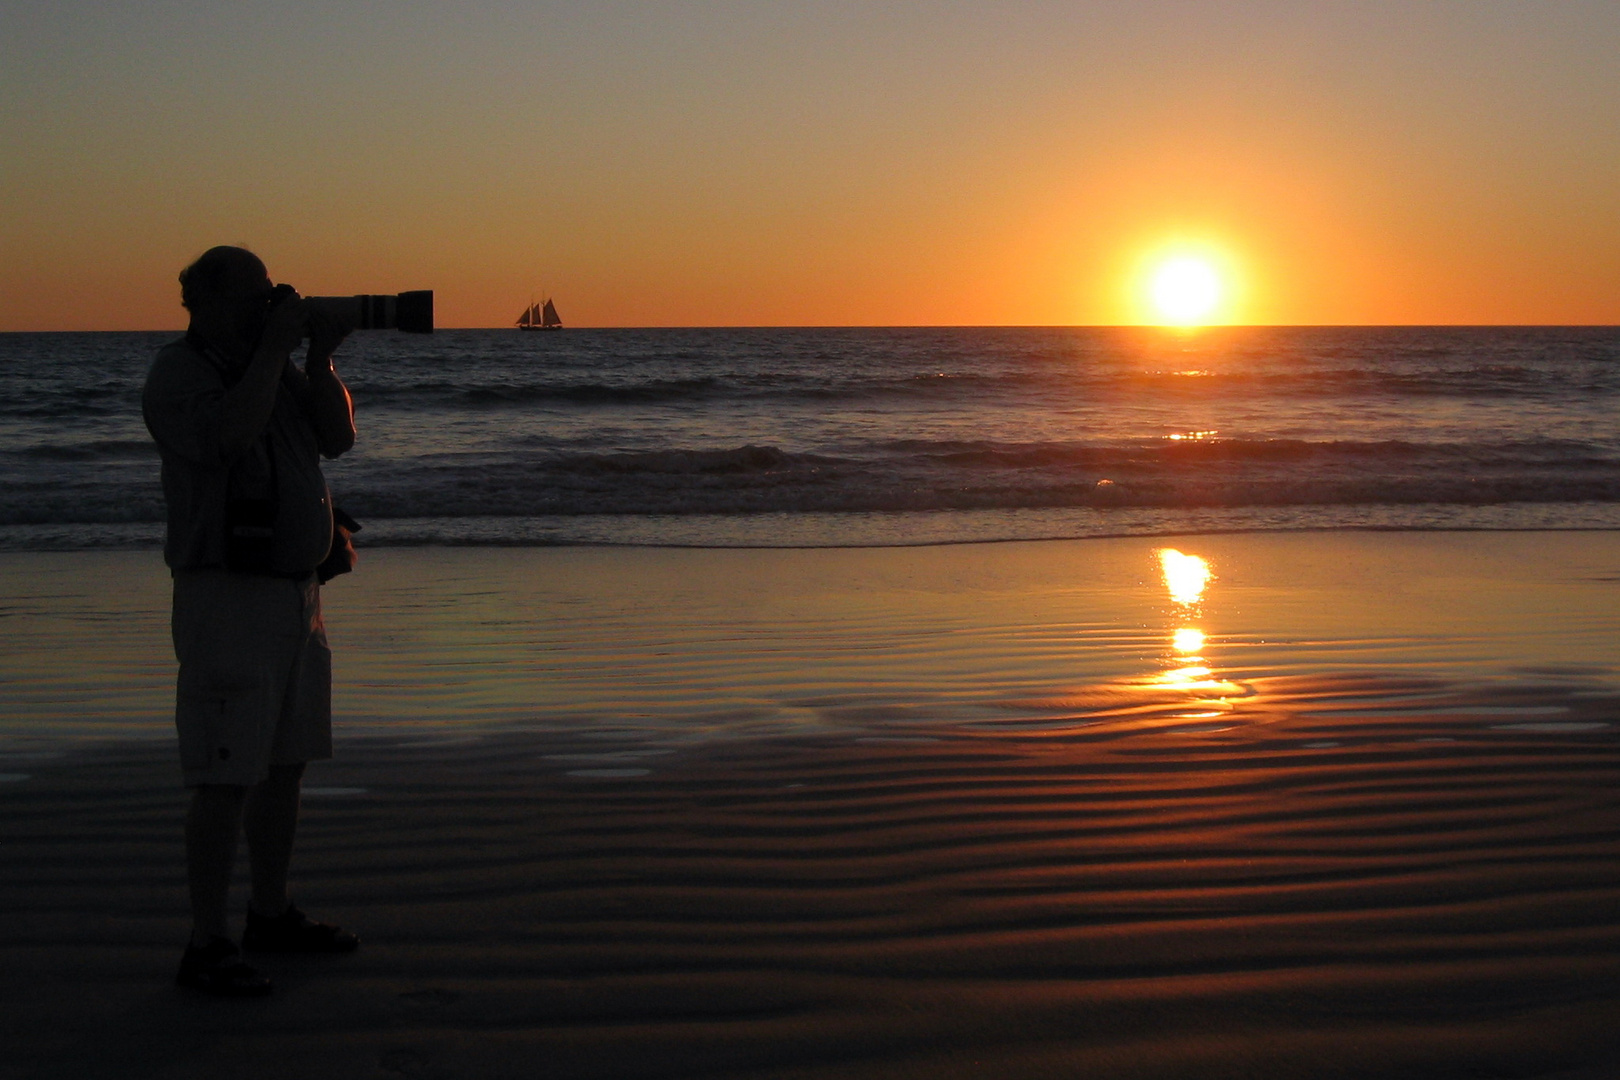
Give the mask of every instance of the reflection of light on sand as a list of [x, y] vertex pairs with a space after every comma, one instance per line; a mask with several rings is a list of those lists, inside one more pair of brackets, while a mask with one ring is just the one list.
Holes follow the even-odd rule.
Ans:
[[857, 744], [872, 744], [876, 745], [895, 744], [909, 744], [936, 743], [940, 739], [930, 736], [867, 736], [854, 739]]
[[1165, 583], [1173, 600], [1179, 604], [1190, 605], [1199, 602], [1211, 577], [1210, 569], [1206, 560], [1197, 556], [1188, 555], [1174, 549], [1165, 548], [1158, 551]]
[[1174, 631], [1172, 642], [1174, 649], [1181, 654], [1195, 656], [1202, 652], [1206, 639], [1204, 633], [1199, 629], [1185, 626]]
[[1610, 727], [1609, 723], [1604, 721], [1592, 721], [1588, 722], [1531, 722], [1491, 725], [1491, 730], [1525, 732], [1579, 732], [1600, 730]]
[[1154, 549], [1164, 571], [1164, 581], [1180, 608], [1165, 632], [1172, 650], [1161, 658], [1159, 671], [1078, 688], [1059, 697], [1027, 699], [1016, 703], [1020, 709], [1058, 714], [1010, 722], [997, 720], [985, 724], [999, 730], [1055, 731], [1114, 726], [1119, 733], [1132, 732], [1186, 735], [1201, 735], [1235, 730], [1240, 719], [1243, 726], [1269, 722], [1275, 716], [1254, 685], [1227, 679], [1202, 656], [1211, 641], [1201, 628], [1191, 625], [1194, 605], [1214, 578], [1206, 560], [1171, 549]]
[[[1208, 638], [1199, 627], [1182, 626], [1172, 630], [1170, 642], [1175, 655], [1171, 663], [1177, 666], [1156, 676], [1149, 685], [1161, 692], [1166, 690], [1185, 696], [1182, 705], [1216, 706], [1220, 713], [1177, 713], [1179, 719], [1208, 718], [1229, 715], [1228, 696], [1247, 696], [1247, 687], [1218, 678], [1202, 657]], [[1157, 550], [1165, 585], [1173, 601], [1184, 609], [1191, 609], [1201, 601], [1212, 576], [1208, 561], [1168, 547]], [[1183, 733], [1223, 730], [1227, 728], [1200, 725], [1167, 730]]]
[[1169, 671], [1158, 676], [1158, 684], [1189, 693], [1222, 695], [1246, 693], [1244, 688], [1237, 684], [1215, 677], [1211, 669], [1204, 666], [1188, 666]]

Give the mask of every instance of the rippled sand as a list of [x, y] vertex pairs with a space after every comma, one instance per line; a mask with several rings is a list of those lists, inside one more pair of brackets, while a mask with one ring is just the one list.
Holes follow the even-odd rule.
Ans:
[[[348, 599], [416, 590], [421, 606], [332, 613], [365, 671], [401, 673], [385, 701], [415, 678], [443, 689], [406, 728], [374, 721], [349, 734], [336, 761], [312, 769], [297, 868], [302, 905], [361, 931], [363, 952], [334, 961], [272, 961], [280, 992], [264, 1003], [218, 1003], [179, 995], [167, 984], [184, 930], [175, 766], [161, 740], [76, 747], [30, 734], [0, 750], [0, 859], [0, 1069], [26, 1076], [1534, 1077], [1620, 1075], [1620, 689], [1612, 666], [1620, 542], [1601, 534], [1530, 537], [1224, 537], [1174, 544], [1208, 559], [1215, 575], [1195, 604], [1171, 598], [1150, 545], [1026, 545], [953, 554], [778, 553], [774, 562], [576, 551], [569, 575], [537, 579], [552, 552], [402, 553]], [[420, 572], [437, 558], [475, 603], [460, 607]], [[576, 615], [548, 628], [523, 608], [545, 594]], [[659, 687], [692, 684], [661, 710]]]

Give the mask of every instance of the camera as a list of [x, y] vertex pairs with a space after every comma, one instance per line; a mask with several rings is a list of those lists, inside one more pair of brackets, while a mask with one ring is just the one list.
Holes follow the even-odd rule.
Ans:
[[432, 333], [434, 329], [433, 310], [433, 292], [428, 289], [392, 294], [341, 296], [310, 296], [301, 298], [306, 308], [324, 311], [353, 329], [393, 329], [413, 333]]

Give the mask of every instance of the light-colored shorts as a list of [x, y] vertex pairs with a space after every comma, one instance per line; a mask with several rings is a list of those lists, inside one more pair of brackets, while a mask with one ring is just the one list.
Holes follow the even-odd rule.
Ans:
[[266, 778], [270, 765], [303, 762], [331, 757], [331, 659], [320, 608], [319, 587], [314, 577], [300, 580], [230, 573], [222, 570], [193, 570], [174, 573], [172, 635], [179, 664], [176, 721], [185, 784], [253, 785]]

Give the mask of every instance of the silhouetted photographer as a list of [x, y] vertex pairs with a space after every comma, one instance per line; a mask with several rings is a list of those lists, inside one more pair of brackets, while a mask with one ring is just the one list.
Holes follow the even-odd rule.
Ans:
[[[193, 789], [185, 835], [193, 928], [176, 981], [224, 997], [268, 994], [271, 981], [247, 964], [227, 932], [227, 903], [238, 835], [248, 838], [253, 891], [241, 947], [248, 951], [336, 953], [357, 948], [355, 934], [308, 918], [287, 899], [287, 879], [305, 763], [331, 757], [331, 661], [320, 606], [320, 583], [354, 563], [346, 528], [337, 524], [319, 461], [348, 451], [356, 439], [350, 394], [332, 366], [332, 354], [354, 324], [328, 304], [306, 302], [287, 286], [273, 286], [262, 262], [246, 249], [216, 246], [181, 272], [182, 303], [190, 313], [189, 331], [157, 353], [143, 392], [143, 416], [160, 450], [167, 519], [165, 558], [174, 578], [172, 636], [179, 663], [176, 720], [184, 782]], [[302, 367], [290, 355], [308, 338]]]

